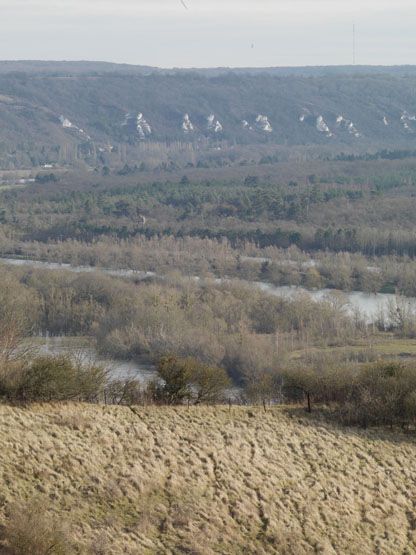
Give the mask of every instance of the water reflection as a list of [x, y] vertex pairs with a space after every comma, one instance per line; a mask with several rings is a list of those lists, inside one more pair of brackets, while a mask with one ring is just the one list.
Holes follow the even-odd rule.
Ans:
[[134, 378], [139, 380], [145, 384], [156, 377], [156, 370], [153, 364], [146, 359], [131, 361], [124, 361], [111, 358], [106, 358], [100, 355], [87, 339], [83, 338], [65, 337], [54, 337], [46, 336], [36, 340], [38, 354], [43, 355], [51, 355], [55, 356], [64, 354], [69, 356], [86, 364], [93, 363], [101, 365], [108, 369], [112, 379], [119, 379]]

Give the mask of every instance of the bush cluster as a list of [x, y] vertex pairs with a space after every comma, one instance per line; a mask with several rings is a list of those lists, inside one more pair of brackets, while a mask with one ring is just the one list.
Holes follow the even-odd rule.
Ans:
[[303, 370], [299, 368], [287, 370], [282, 376], [286, 398], [290, 400], [297, 400], [306, 397], [314, 403], [325, 404], [333, 408], [335, 416], [345, 423], [361, 425], [365, 427], [371, 425], [397, 425], [408, 426], [416, 423], [416, 369], [413, 365], [392, 361], [380, 361], [363, 365], [358, 368], [347, 366], [340, 368], [329, 367], [317, 370], [313, 369]]
[[232, 385], [225, 369], [201, 363], [192, 358], [182, 359], [172, 356], [163, 357], [158, 364], [158, 377], [145, 386], [136, 378], [112, 380], [107, 370], [100, 366], [79, 364], [68, 356], [60, 356], [41, 356], [29, 361], [4, 367], [0, 375], [0, 397], [10, 402], [43, 402], [66, 401], [101, 402], [112, 404], [131, 405], [153, 403], [173, 405], [186, 402], [196, 404], [218, 402], [222, 400], [227, 389]]
[[0, 396], [10, 401], [33, 402], [65, 401], [72, 400], [91, 402], [98, 402], [102, 397], [108, 379], [106, 370], [100, 366], [83, 364], [75, 362], [68, 356], [63, 355], [59, 356], [45, 356], [37, 357], [31, 360], [3, 367], [0, 377]]

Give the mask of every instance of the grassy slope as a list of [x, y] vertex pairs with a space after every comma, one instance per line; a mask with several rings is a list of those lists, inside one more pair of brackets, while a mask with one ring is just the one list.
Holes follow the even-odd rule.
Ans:
[[67, 523], [75, 540], [89, 551], [94, 544], [96, 553], [166, 554], [177, 553], [211, 554], [272, 553], [307, 554], [311, 553], [410, 554], [416, 551], [415, 513], [412, 499], [416, 499], [416, 445], [413, 439], [390, 432], [341, 430], [322, 423], [311, 421], [301, 413], [273, 409], [266, 413], [256, 408], [203, 408], [137, 408], [135, 414], [128, 408], [75, 405], [49, 406], [24, 409], [0, 406], [0, 525], [8, 503], [38, 497], [49, 510]]
[[290, 358], [294, 360], [300, 360], [308, 357], [311, 355], [325, 354], [326, 355], [339, 355], [343, 353], [347, 353], [359, 355], [360, 353], [368, 355], [372, 353], [374, 356], [386, 358], [393, 357], [401, 357], [409, 359], [416, 359], [416, 341], [412, 339], [394, 337], [392, 334], [385, 333], [381, 333], [372, 338], [371, 344], [368, 340], [358, 341], [351, 345], [341, 346], [310, 347], [302, 349], [296, 350], [290, 353]]

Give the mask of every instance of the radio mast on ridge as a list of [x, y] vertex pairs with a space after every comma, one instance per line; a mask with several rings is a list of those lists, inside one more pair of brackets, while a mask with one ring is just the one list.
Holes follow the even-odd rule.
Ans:
[[353, 65], [356, 65], [356, 26], [354, 22], [353, 27]]

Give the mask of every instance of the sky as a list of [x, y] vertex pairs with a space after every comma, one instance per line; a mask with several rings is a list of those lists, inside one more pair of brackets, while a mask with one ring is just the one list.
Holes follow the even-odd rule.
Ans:
[[416, 64], [416, 39], [416, 0], [149, 0], [0, 0], [0, 59], [7, 60], [27, 59], [50, 60], [95, 60], [167, 67], [247, 67], [351, 64], [353, 59], [353, 25], [356, 25], [356, 63], [377, 65]]

